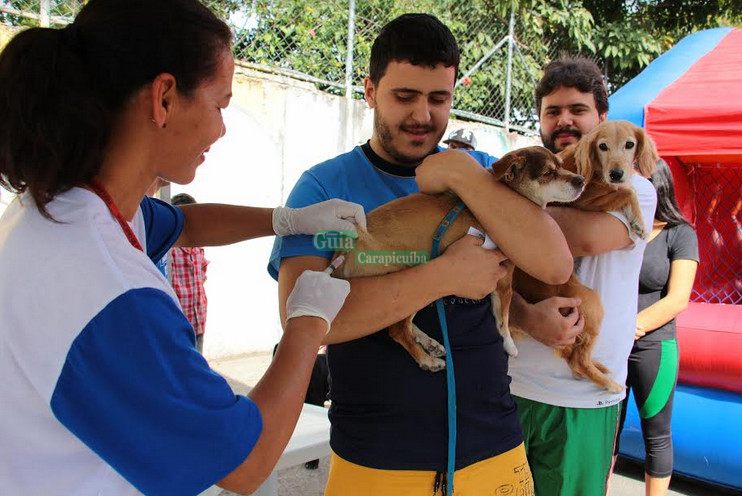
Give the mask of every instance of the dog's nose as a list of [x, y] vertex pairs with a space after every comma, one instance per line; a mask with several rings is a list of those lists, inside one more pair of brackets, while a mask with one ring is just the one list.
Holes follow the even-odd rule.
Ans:
[[620, 169], [614, 169], [610, 171], [609, 175], [611, 182], [621, 182], [623, 178], [624, 174], [624, 171]]
[[571, 184], [576, 188], [580, 188], [584, 185], [585, 181], [583, 176], [576, 175], [571, 178]]

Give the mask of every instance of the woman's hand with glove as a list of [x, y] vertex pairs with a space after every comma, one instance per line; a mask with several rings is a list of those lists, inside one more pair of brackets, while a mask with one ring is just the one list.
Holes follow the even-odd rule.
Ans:
[[331, 323], [342, 307], [345, 300], [350, 291], [350, 283], [345, 280], [331, 277], [328, 273], [306, 270], [298, 278], [295, 285], [286, 302], [286, 320], [302, 316], [310, 316], [322, 318], [327, 322], [327, 332], [329, 332]]
[[280, 236], [302, 234], [313, 235], [320, 231], [348, 231], [353, 233], [352, 237], [357, 236], [356, 228], [366, 231], [366, 219], [363, 207], [358, 204], [338, 199], [332, 199], [302, 208], [276, 207], [273, 212], [272, 220], [274, 232]]

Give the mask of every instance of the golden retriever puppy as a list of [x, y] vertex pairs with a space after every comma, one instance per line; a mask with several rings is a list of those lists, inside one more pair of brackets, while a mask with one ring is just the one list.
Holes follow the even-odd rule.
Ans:
[[586, 178], [586, 189], [578, 199], [570, 204], [572, 207], [590, 211], [620, 211], [627, 217], [632, 231], [644, 239], [650, 234], [644, 232], [644, 223], [636, 195], [629, 181], [635, 167], [642, 176], [649, 177], [655, 170], [658, 157], [654, 143], [644, 130], [627, 121], [605, 121], [597, 126], [577, 143], [558, 153], [565, 168]]

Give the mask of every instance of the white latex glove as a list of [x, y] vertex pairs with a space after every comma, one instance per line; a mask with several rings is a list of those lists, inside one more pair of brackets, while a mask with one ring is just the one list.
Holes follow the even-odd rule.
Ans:
[[280, 236], [301, 234], [313, 235], [320, 231], [351, 231], [357, 235], [356, 227], [366, 231], [366, 219], [363, 207], [358, 204], [338, 199], [332, 199], [302, 208], [276, 207], [273, 212], [272, 221], [274, 232]]
[[331, 323], [341, 309], [346, 298], [350, 291], [350, 285], [348, 281], [331, 277], [328, 273], [306, 270], [299, 276], [293, 289], [288, 297], [286, 305], [287, 321], [293, 317], [306, 316], [313, 316], [322, 318], [327, 322], [329, 331]]

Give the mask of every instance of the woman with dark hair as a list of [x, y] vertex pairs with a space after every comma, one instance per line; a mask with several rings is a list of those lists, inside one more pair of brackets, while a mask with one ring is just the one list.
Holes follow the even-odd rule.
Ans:
[[365, 226], [362, 208], [339, 200], [304, 209], [269, 209], [211, 204], [190, 205], [176, 208], [144, 195], [157, 177], [183, 185], [190, 182], [212, 144], [226, 132], [220, 111], [230, 102], [233, 71], [230, 29], [197, 0], [90, 0], [72, 24], [63, 29], [33, 28], [17, 34], [0, 55], [0, 183], [18, 193], [0, 220], [0, 419], [0, 484], [3, 494], [66, 495], [81, 494], [197, 494], [216, 483], [235, 492], [252, 492], [269, 475], [295, 427], [318, 348], [349, 291], [349, 284], [321, 272], [304, 272], [289, 299], [285, 330], [275, 361], [247, 398], [235, 395], [224, 379], [215, 374], [194, 347], [194, 331], [179, 308], [175, 294], [153, 264], [172, 246], [214, 246], [269, 235], [310, 234], [320, 229], [353, 229], [352, 219]]
[[[646, 454], [645, 467], [646, 495], [654, 496], [667, 494], [673, 467], [673, 456], [671, 430], [672, 402], [678, 374], [679, 355], [675, 332], [675, 318], [686, 307], [690, 297], [698, 264], [698, 247], [696, 233], [681, 213], [676, 202], [671, 171], [665, 161], [659, 160], [656, 171], [650, 178], [657, 192], [658, 199], [653, 229], [644, 256], [640, 274], [637, 322], [634, 345], [628, 361], [627, 387], [633, 390], [640, 416]], [[622, 406], [621, 429], [625, 420], [628, 395]]]

